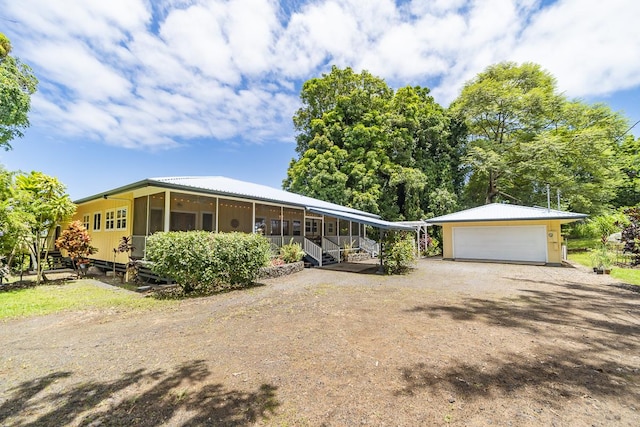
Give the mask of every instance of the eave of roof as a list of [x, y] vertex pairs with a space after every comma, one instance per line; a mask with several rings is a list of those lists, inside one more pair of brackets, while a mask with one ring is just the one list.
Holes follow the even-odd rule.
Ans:
[[509, 221], [559, 220], [568, 222], [577, 221], [585, 218], [589, 215], [578, 213], [568, 212], [538, 207], [532, 207], [494, 203], [449, 214], [425, 220], [427, 223], [438, 225], [449, 223], [488, 222]]
[[[275, 203], [303, 208], [314, 207], [333, 210], [337, 212], [345, 212], [379, 220], [380, 216], [366, 212], [313, 198], [258, 184], [236, 180], [224, 177], [165, 177], [163, 178], [151, 178], [143, 180], [84, 198], [76, 200], [75, 204], [80, 204], [114, 195], [128, 192], [150, 186], [167, 189], [189, 191], [212, 195], [243, 198], [259, 201]], [[219, 188], [210, 188], [200, 185], [188, 185], [183, 182], [188, 181], [200, 182], [208, 179], [214, 181], [224, 180], [227, 185], [239, 188], [243, 186], [252, 188], [255, 192], [231, 191]]]
[[390, 222], [377, 218], [373, 218], [368, 216], [364, 216], [347, 212], [337, 211], [329, 209], [306, 207], [311, 212], [326, 215], [346, 220], [351, 220], [385, 230], [415, 230], [414, 226], [409, 225], [396, 222]]

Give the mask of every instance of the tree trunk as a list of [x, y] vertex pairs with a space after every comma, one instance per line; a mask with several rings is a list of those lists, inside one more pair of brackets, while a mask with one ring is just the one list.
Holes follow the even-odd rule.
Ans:
[[497, 188], [497, 184], [495, 175], [493, 171], [489, 171], [489, 180], [486, 198], [485, 200], [485, 204], [489, 204], [494, 202], [496, 197], [498, 196], [499, 192]]

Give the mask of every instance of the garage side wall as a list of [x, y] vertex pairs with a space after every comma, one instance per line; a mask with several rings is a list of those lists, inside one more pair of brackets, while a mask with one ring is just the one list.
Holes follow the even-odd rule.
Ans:
[[546, 227], [547, 243], [547, 255], [549, 264], [561, 264], [562, 260], [562, 251], [561, 253], [562, 238], [560, 234], [561, 224], [560, 220], [536, 220], [532, 221], [496, 221], [474, 222], [464, 222], [443, 224], [443, 259], [453, 259], [453, 227], [498, 227], [542, 225]]

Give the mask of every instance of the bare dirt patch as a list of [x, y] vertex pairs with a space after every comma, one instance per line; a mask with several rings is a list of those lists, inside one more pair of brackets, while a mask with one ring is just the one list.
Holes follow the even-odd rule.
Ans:
[[0, 425], [18, 426], [35, 425], [234, 425], [371, 425], [384, 426], [447, 425], [467, 426], [496, 425], [640, 425], [640, 294], [618, 287], [614, 280], [576, 268], [558, 268], [423, 260], [409, 275], [397, 277], [380, 276], [365, 268], [362, 273], [317, 269], [263, 282], [264, 286], [180, 302], [154, 311], [85, 311], [3, 322], [0, 327]]

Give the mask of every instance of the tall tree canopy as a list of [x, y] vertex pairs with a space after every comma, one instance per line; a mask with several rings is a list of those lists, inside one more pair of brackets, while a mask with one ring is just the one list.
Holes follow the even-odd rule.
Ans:
[[11, 148], [10, 141], [17, 137], [23, 137], [23, 130], [29, 126], [28, 113], [30, 109], [30, 96], [35, 93], [38, 82], [30, 67], [11, 55], [11, 44], [9, 40], [4, 34], [0, 33], [0, 146], [7, 150]]
[[301, 91], [302, 106], [293, 118], [297, 134], [297, 148], [298, 158], [291, 161], [283, 187], [288, 190], [379, 214], [390, 220], [420, 219], [430, 210], [430, 197], [437, 198], [439, 208], [450, 209], [463, 182], [460, 166], [462, 132], [453, 129], [452, 123], [445, 110], [434, 101], [426, 87], [404, 87], [395, 92], [381, 79], [367, 72], [355, 73], [351, 68], [341, 69], [334, 66], [330, 73], [306, 82]]
[[554, 77], [535, 64], [527, 63], [520, 65], [507, 62], [491, 66], [465, 85], [460, 95], [450, 107], [451, 112], [467, 125], [469, 142], [466, 160], [469, 170], [466, 192], [468, 204], [474, 205], [504, 200], [530, 205], [546, 203], [546, 184], [562, 193], [563, 207], [587, 213], [596, 213], [605, 209], [616, 196], [616, 191], [621, 179], [620, 169], [615, 156], [618, 140], [627, 125], [627, 121], [604, 105], [588, 105], [579, 101], [568, 100], [558, 93]]

